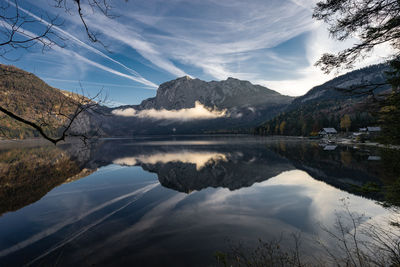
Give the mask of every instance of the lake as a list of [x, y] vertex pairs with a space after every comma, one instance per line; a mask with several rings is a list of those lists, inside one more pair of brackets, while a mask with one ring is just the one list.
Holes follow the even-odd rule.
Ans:
[[363, 146], [339, 146], [307, 140], [244, 136], [197, 136], [165, 137], [160, 136], [129, 139], [103, 139], [86, 146], [76, 141], [56, 146], [34, 141], [0, 143], [0, 266], [32, 265], [37, 266], [86, 266], [90, 265], [111, 266], [123, 265], [146, 266], [214, 266], [218, 263], [215, 256], [217, 252], [228, 252], [240, 246], [243, 251], [250, 251], [259, 244], [259, 239], [267, 242], [273, 239], [289, 249], [293, 244], [293, 234], [301, 240], [301, 253], [307, 258], [327, 256], [318, 242], [322, 242], [333, 251], [337, 248], [327, 229], [337, 229], [338, 218], [344, 218], [349, 211], [360, 216], [356, 227], [381, 224], [384, 229], [391, 227], [390, 221], [398, 217], [397, 208], [388, 205], [399, 203], [400, 196], [392, 189], [399, 176], [399, 151]]

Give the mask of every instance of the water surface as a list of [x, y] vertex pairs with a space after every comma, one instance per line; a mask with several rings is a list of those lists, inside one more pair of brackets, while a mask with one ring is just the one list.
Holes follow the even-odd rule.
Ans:
[[101, 140], [87, 148], [76, 143], [54, 146], [24, 142], [0, 147], [0, 266], [23, 265], [44, 265], [78, 266], [97, 265], [111, 266], [127, 264], [141, 266], [200, 266], [215, 265], [214, 252], [229, 249], [230, 245], [240, 242], [251, 248], [259, 238], [266, 240], [294, 233], [302, 233], [305, 254], [318, 251], [313, 241], [316, 236], [324, 239], [324, 232], [320, 226], [332, 226], [343, 208], [343, 198], [355, 212], [367, 214], [364, 223], [384, 222], [389, 215], [397, 215], [379, 203], [386, 200], [396, 200], [396, 196], [384, 189], [397, 179], [398, 152], [365, 147], [335, 146], [293, 139], [289, 140], [242, 136], [191, 136]]

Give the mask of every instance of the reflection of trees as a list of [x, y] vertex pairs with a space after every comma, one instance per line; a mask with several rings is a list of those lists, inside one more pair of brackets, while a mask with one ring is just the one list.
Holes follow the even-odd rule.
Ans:
[[400, 150], [390, 149], [381, 149], [380, 154], [382, 158], [382, 172], [383, 176], [388, 182], [392, 182], [397, 179], [399, 178], [400, 162]]
[[382, 149], [381, 153], [383, 164], [382, 168], [384, 176], [385, 182], [385, 199], [387, 204], [391, 205], [400, 206], [400, 176], [399, 172], [400, 166], [400, 151], [392, 149]]
[[[50, 190], [66, 181], [69, 178], [80, 174], [82, 169], [76, 161], [72, 160], [69, 154], [59, 148], [51, 146], [45, 146], [43, 147], [18, 148], [2, 151], [0, 151], [0, 214], [9, 211], [16, 210], [36, 201], [43, 197]], [[83, 173], [84, 176], [88, 174]]]
[[390, 205], [394, 205], [400, 207], [400, 176], [396, 181], [386, 188], [385, 201]]
[[[400, 150], [367, 148], [355, 149], [350, 147], [340, 146], [333, 151], [324, 151], [322, 146], [315, 142], [304, 142], [300, 143], [296, 142], [291, 143], [287, 142], [285, 149], [281, 148], [280, 144], [269, 144], [268, 148], [291, 161], [297, 168], [306, 171], [314, 178], [325, 182], [354, 194], [360, 195], [382, 201], [386, 201], [394, 203], [400, 203], [400, 192], [396, 189], [399, 177], [398, 171], [400, 167]], [[367, 160], [370, 155], [375, 156], [380, 156], [382, 159], [377, 161]], [[390, 196], [386, 196], [389, 192]]]
[[340, 152], [341, 158], [341, 162], [346, 166], [350, 166], [352, 162], [352, 156], [350, 152], [348, 151], [342, 151]]

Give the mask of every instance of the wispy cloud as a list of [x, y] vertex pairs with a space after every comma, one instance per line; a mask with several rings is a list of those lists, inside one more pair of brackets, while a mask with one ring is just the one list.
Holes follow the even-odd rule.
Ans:
[[[290, 65], [291, 61], [267, 49], [273, 47], [315, 27], [309, 11], [289, 1], [284, 2], [278, 1], [256, 1], [249, 3], [234, 1], [229, 5], [218, 4], [213, 1], [186, 1], [172, 2], [160, 8], [161, 3], [154, 1], [144, 4], [133, 1], [132, 5], [137, 8], [131, 10], [128, 5], [122, 6], [127, 9], [118, 21], [97, 16], [91, 16], [87, 17], [95, 29], [104, 36], [117, 41], [133, 49], [158, 68], [177, 76], [188, 75], [185, 71], [173, 62], [178, 62], [184, 66], [191, 66], [203, 71], [203, 75], [198, 74], [193, 76], [206, 76], [218, 79], [225, 79], [230, 76], [249, 80], [260, 79], [263, 75], [259, 65], [269, 61], [273, 65], [285, 64]], [[222, 12], [210, 12], [195, 14], [185, 14], [184, 10], [190, 9], [195, 10], [220, 8]]]
[[[90, 12], [85, 12], [85, 17], [93, 30], [99, 33], [103, 41], [112, 50], [116, 52], [116, 56], [111, 57], [108, 53], [84, 42], [77, 36], [84, 36], [79, 18], [69, 14], [63, 15], [68, 23], [68, 28], [54, 28], [61, 34], [69, 38], [74, 46], [72, 50], [80, 56], [73, 56], [79, 59], [80, 63], [89, 66], [91, 70], [99, 69], [143, 84], [156, 89], [156, 84], [144, 78], [138, 71], [147, 74], [159, 81], [165, 81], [173, 76], [181, 76], [188, 75], [207, 80], [234, 77], [266, 86], [288, 95], [301, 95], [314, 86], [331, 79], [334, 75], [326, 75], [313, 65], [324, 52], [336, 52], [354, 43], [355, 38], [342, 43], [330, 39], [325, 25], [312, 19], [313, 8], [318, 0], [255, 0], [249, 1], [229, 0], [225, 1], [207, 0], [172, 0], [167, 2], [159, 0], [145, 1], [131, 0], [126, 3], [116, 2], [114, 12], [120, 16], [112, 19]], [[355, 67], [363, 66], [381, 61], [391, 52], [389, 47], [384, 46], [375, 50], [373, 56]], [[34, 5], [48, 6], [45, 0], [41, 0]], [[23, 11], [32, 16], [36, 16], [27, 10]], [[135, 70], [127, 66], [135, 66]]]
[[117, 109], [112, 111], [113, 114], [118, 116], [131, 117], [146, 118], [159, 120], [164, 119], [168, 120], [181, 121], [197, 120], [214, 119], [224, 117], [228, 115], [226, 110], [222, 110], [210, 109], [201, 104], [200, 102], [196, 101], [195, 103], [195, 107], [191, 108], [182, 109], [176, 110], [170, 110], [162, 109], [158, 110], [154, 109], [136, 110], [132, 108], [122, 109]]
[[[297, 0], [283, 1], [230, 1], [226, 4], [207, 1], [180, 1], [178, 5], [172, 5], [163, 8], [162, 15], [156, 7], [159, 2], [149, 3], [146, 10], [133, 11], [126, 15], [145, 25], [127, 29], [141, 32], [140, 37], [161, 52], [162, 56], [189, 66], [194, 66], [201, 69], [205, 75], [218, 79], [225, 79], [230, 76], [248, 80], [268, 86], [285, 94], [294, 95], [301, 95], [314, 86], [331, 79], [334, 75], [327, 75], [320, 71], [314, 64], [324, 52], [336, 52], [354, 43], [354, 39], [344, 42], [338, 42], [331, 39], [327, 33], [325, 24], [316, 21], [311, 17], [316, 0], [302, 1]], [[290, 49], [300, 57], [294, 59], [281, 52], [273, 52], [273, 48], [303, 33], [308, 33], [305, 43], [297, 43]], [[386, 49], [378, 49], [370, 59], [355, 66], [360, 67], [381, 61], [384, 56], [377, 56], [383, 50], [388, 54]], [[141, 31], [144, 26], [156, 29], [152, 31]], [[281, 68], [280, 74], [278, 78], [270, 73], [275, 73]], [[190, 13], [189, 9], [201, 11], [197, 13]], [[189, 13], [178, 12], [182, 9]], [[306, 55], [301, 51], [306, 50]], [[214, 8], [215, 12], [209, 10]]]
[[[96, 48], [85, 43], [72, 34], [66, 31], [55, 25], [50, 24], [48, 21], [19, 6], [19, 10], [25, 13], [43, 24], [47, 26], [51, 26], [53, 30], [54, 30], [61, 34], [64, 38], [68, 38], [71, 42], [72, 41], [79, 46], [104, 58], [122, 67], [126, 70], [131, 73], [131, 75], [127, 75], [120, 72], [110, 67], [107, 67], [101, 64], [88, 59], [85, 57], [78, 54], [74, 52], [75, 55], [78, 55], [77, 58], [83, 59], [85, 62], [109, 72], [117, 75], [123, 77], [130, 79], [148, 86], [153, 87], [153, 89], [159, 87], [156, 84], [142, 77], [139, 73], [120, 62], [112, 58]], [[16, 5], [12, 2], [8, 0], [7, 1], [9, 4], [14, 6]], [[67, 49], [66, 47], [62, 49]]]
[[[264, 62], [282, 60], [284, 57], [277, 57], [270, 51], [261, 51], [275, 46], [299, 34], [313, 29], [314, 25], [311, 20], [309, 11], [300, 9], [289, 2], [263, 2], [254, 1], [254, 3], [242, 2], [237, 2], [232, 6], [223, 8], [218, 16], [213, 16], [208, 14], [204, 17], [172, 16], [144, 15], [137, 12], [129, 14], [134, 18], [162, 32], [155, 34], [146, 34], [144, 38], [153, 43], [158, 44], [164, 55], [186, 64], [195, 66], [202, 69], [204, 73], [218, 79], [225, 79], [229, 76], [241, 78], [248, 78], [248, 76], [261, 76], [260, 69], [256, 69]], [[204, 1], [198, 8], [210, 7], [210, 1]], [[186, 1], [181, 5], [189, 5]], [[254, 75], [245, 75], [250, 73]]]
[[[313, 64], [326, 52], [336, 53], [353, 45], [358, 41], [355, 37], [343, 42], [336, 41], [331, 38], [325, 26], [319, 22], [315, 22], [315, 28], [311, 33], [305, 45], [307, 65], [293, 70], [301, 77], [295, 79], [259, 80], [255, 80], [254, 82], [268, 87], [278, 91], [281, 93], [298, 96], [304, 94], [313, 87], [321, 84], [336, 76], [347, 72], [347, 70], [339, 70], [330, 74], [326, 74]], [[379, 45], [373, 50], [371, 56], [356, 62], [354, 67], [355, 69], [364, 67], [382, 62], [388, 59], [393, 53], [393, 48], [386, 44]]]
[[158, 86], [155, 84], [141, 77], [137, 77], [123, 73], [111, 68], [104, 65], [96, 62], [85, 57], [80, 55], [80, 54], [70, 51], [77, 59], [81, 61], [108, 72], [116, 75], [122, 77], [147, 85], [152, 89], [156, 89]]
[[41, 79], [50, 81], [63, 82], [71, 83], [76, 84], [82, 83], [83, 84], [99, 86], [119, 87], [126, 88], [136, 88], [153, 89], [153, 87], [146, 86], [142, 86], [128, 85], [120, 84], [114, 83], [116, 84], [109, 83], [91, 82], [93, 81], [77, 80], [61, 79], [55, 78], [45, 77]]
[[174, 75], [179, 76], [184, 76], [189, 75], [184, 71], [173, 64], [163, 53], [162, 49], [156, 48], [152, 43], [147, 41], [134, 30], [124, 24], [118, 22], [114, 20], [110, 19], [99, 18], [98, 16], [93, 16], [90, 20], [94, 28], [110, 38], [119, 41], [135, 50], [157, 67], [162, 69]]

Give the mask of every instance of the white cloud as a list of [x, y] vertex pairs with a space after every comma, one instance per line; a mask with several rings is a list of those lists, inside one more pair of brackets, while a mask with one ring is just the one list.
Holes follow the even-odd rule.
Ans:
[[[126, 10], [120, 20], [112, 20], [103, 18], [99, 16], [87, 16], [94, 28], [104, 36], [131, 47], [157, 67], [177, 76], [187, 75], [183, 69], [177, 66], [174, 62], [199, 68], [206, 74], [217, 79], [225, 79], [230, 76], [253, 81], [262, 77], [260, 71], [257, 66], [266, 62], [274, 62], [281, 64], [290, 64], [283, 57], [265, 49], [271, 48], [304, 32], [311, 31], [314, 27], [309, 10], [302, 8], [291, 2], [272, 1], [268, 2], [256, 1], [250, 3], [237, 1], [233, 4], [225, 5], [211, 1], [184, 1], [170, 3], [161, 7], [160, 3], [148, 2], [133, 10], [129, 10], [129, 5], [124, 5]], [[221, 13], [216, 15], [200, 13], [192, 16], [183, 13], [179, 15], [167, 15], [170, 10], [176, 10], [178, 14], [187, 6], [200, 9], [213, 7], [221, 9]], [[148, 31], [143, 29], [152, 29]]]
[[[225, 79], [230, 76], [243, 79], [247, 79], [249, 75], [242, 72], [253, 73], [260, 78], [260, 70], [256, 70], [258, 65], [263, 63], [282, 59], [267, 51], [260, 54], [259, 50], [271, 48], [303, 32], [311, 30], [314, 26], [310, 21], [308, 13], [287, 3], [280, 3], [276, 5], [252, 6], [245, 3], [236, 6], [233, 12], [239, 12], [236, 20], [222, 21], [211, 21], [207, 18], [202, 20], [198, 18], [187, 27], [180, 27], [176, 24], [187, 25], [188, 18], [173, 18], [167, 17], [154, 20], [152, 26], [157, 27], [161, 30], [169, 33], [167, 35], [155, 34], [146, 36], [151, 42], [162, 44], [159, 48], [163, 51], [163, 54], [183, 63], [201, 68], [207, 74], [218, 79]], [[245, 10], [249, 14], [254, 13], [254, 16], [241, 16]], [[145, 22], [152, 22], [148, 18]]]
[[[126, 3], [116, 4], [115, 12], [121, 15], [114, 19], [110, 19], [88, 12], [85, 17], [90, 24], [92, 29], [99, 32], [105, 43], [122, 50], [124, 58], [130, 51], [139, 53], [145, 60], [141, 63], [154, 68], [163, 70], [176, 76], [185, 76], [189, 71], [197, 77], [204, 79], [224, 79], [234, 77], [269, 87], [281, 93], [291, 95], [302, 95], [314, 86], [321, 84], [334, 77], [334, 74], [326, 75], [313, 64], [326, 52], [334, 53], [352, 45], [357, 39], [340, 42], [335, 41], [329, 37], [326, 29], [327, 25], [312, 19], [313, 9], [317, 0], [302, 0], [240, 1], [232, 0], [223, 2], [214, 0], [192, 1], [185, 0], [164, 2], [155, 0], [144, 2], [133, 0]], [[108, 60], [112, 63], [118, 64], [134, 76], [139, 75], [127, 66], [109, 57], [102, 52], [82, 42], [71, 33], [62, 31], [78, 45]], [[392, 52], [391, 47], [383, 46], [377, 48], [371, 57], [356, 64], [356, 68], [380, 62]], [[292, 43], [288, 49], [298, 54], [289, 56], [284, 52], [277, 52], [274, 48], [288, 40], [305, 33], [309, 36], [306, 42], [301, 41], [297, 44]], [[67, 15], [66, 18], [80, 26], [79, 18]]]
[[[142, 37], [159, 49], [164, 57], [173, 59], [188, 65], [200, 68], [206, 74], [217, 79], [224, 79], [231, 77], [248, 80], [271, 88], [287, 95], [302, 95], [315, 86], [323, 83], [333, 78], [334, 74], [326, 75], [313, 64], [326, 52], [335, 53], [352, 45], [357, 40], [353, 39], [343, 42], [339, 42], [330, 38], [326, 29], [327, 25], [314, 20], [311, 15], [316, 2], [315, 0], [304, 1], [293, 0], [289, 1], [251, 2], [230, 1], [228, 5], [221, 5], [212, 1], [203, 1], [204, 6], [214, 4], [216, 9], [221, 8], [221, 15], [214, 17], [165, 16], [148, 12], [130, 12], [131, 17], [151, 27], [158, 29], [163, 33], [151, 34], [142, 33]], [[284, 54], [277, 54], [268, 50], [296, 36], [306, 32], [310, 35], [305, 43], [298, 43], [300, 52], [303, 45], [306, 51], [305, 60], [300, 66]], [[381, 62], [386, 55], [390, 55], [390, 49], [384, 48], [379, 48], [366, 60], [356, 64], [356, 68]], [[263, 72], [267, 72], [275, 70], [283, 66], [281, 73], [287, 72], [271, 80], [264, 77]], [[233, 18], [228, 14], [224, 16], [223, 10], [231, 10], [235, 17]], [[271, 64], [266, 68], [261, 67], [266, 63]], [[183, 1], [182, 6], [187, 2]]]
[[156, 66], [168, 72], [177, 76], [190, 76], [184, 71], [176, 66], [167, 58], [163, 54], [160, 50], [155, 47], [152, 43], [147, 41], [133, 29], [123, 24], [111, 19], [99, 18], [99, 16], [91, 16], [90, 20], [94, 28], [110, 38], [119, 41], [135, 50], [152, 63]]
[[[314, 22], [315, 28], [311, 33], [306, 45], [306, 56], [308, 63], [305, 67], [292, 70], [302, 77], [295, 79], [271, 80], [255, 80], [254, 82], [273, 89], [283, 94], [295, 96], [299, 96], [304, 94], [313, 87], [321, 84], [337, 76], [348, 72], [348, 70], [334, 71], [329, 74], [325, 74], [321, 69], [313, 64], [325, 53], [336, 53], [349, 47], [350, 47], [356, 43], [357, 39], [354, 38], [341, 42], [331, 39], [325, 25], [319, 22]], [[387, 44], [383, 44], [376, 47], [369, 56], [355, 63], [354, 69], [356, 69], [383, 62], [393, 54], [393, 48]]]
[[78, 54], [74, 52], [73, 51], [74, 56], [78, 59], [97, 68], [101, 69], [105, 71], [116, 75], [122, 77], [141, 83], [145, 85], [149, 86], [149, 89], [155, 89], [159, 86], [141, 77], [137, 77], [123, 73], [111, 68], [104, 65], [96, 62]]
[[[105, 86], [113, 87], [132, 88], [138, 88], [149, 89], [149, 86], [141, 86], [129, 85], [113, 83], [106, 83], [94, 82], [82, 80], [74, 80], [66, 79], [50, 78], [44, 77], [41, 79], [51, 81], [62, 82], [78, 84], [80, 83], [86, 85]], [[153, 88], [155, 87], [150, 87]]]
[[107, 72], [136, 82], [146, 85], [145, 89], [149, 89], [153, 90], [157, 89], [158, 85], [155, 84], [150, 81], [147, 80], [142, 77], [135, 76], [123, 73], [100, 63], [98, 63], [92, 60], [73, 51], [66, 48], [61, 48], [55, 45], [52, 49], [58, 53], [68, 57], [70, 60], [72, 56], [75, 60], [74, 61], [76, 65], [77, 59], [79, 63], [84, 63], [90, 65]]
[[[67, 38], [78, 46], [96, 54], [122, 67], [126, 70], [132, 74], [130, 75], [124, 74], [112, 68], [88, 59], [85, 57], [75, 52], [76, 57], [92, 65], [119, 76], [127, 78], [145, 85], [155, 89], [159, 86], [144, 78], [137, 72], [131, 68], [120, 62], [114, 59], [102, 52], [98, 49], [81, 41], [77, 37], [55, 25], [50, 24], [48, 21], [19, 6], [19, 10], [23, 12], [47, 26], [51, 26], [51, 29], [58, 32], [63, 38]], [[8, 0], [7, 1], [9, 4], [14, 6], [16, 5], [12, 2]], [[58, 51], [67, 50], [67, 47], [62, 49], [58, 49]], [[35, 34], [31, 33], [30, 36], [38, 36]], [[48, 40], [43, 40], [46, 42]]]
[[196, 100], [195, 107], [191, 108], [182, 109], [176, 110], [170, 110], [162, 109], [158, 110], [154, 109], [136, 110], [132, 108], [122, 109], [117, 109], [112, 111], [113, 114], [118, 116], [131, 117], [145, 118], [156, 119], [161, 119], [181, 121], [196, 120], [213, 119], [227, 116], [227, 110], [222, 110], [210, 109], [206, 107], [202, 104]]

